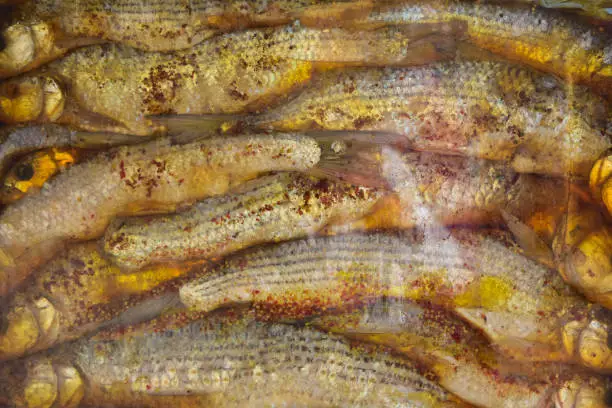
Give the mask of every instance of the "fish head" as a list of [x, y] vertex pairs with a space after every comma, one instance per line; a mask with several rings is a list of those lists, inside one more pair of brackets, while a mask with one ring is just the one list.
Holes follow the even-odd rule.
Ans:
[[565, 280], [578, 289], [590, 300], [612, 309], [612, 232], [608, 225], [604, 225], [589, 234], [579, 243], [562, 254], [558, 262], [560, 271]]
[[605, 153], [596, 161], [591, 170], [589, 180], [589, 186], [593, 195], [597, 200], [601, 199], [607, 208], [609, 213], [612, 215], [612, 149]]
[[75, 149], [61, 149], [51, 148], [28, 154], [16, 163], [8, 170], [0, 187], [0, 201], [4, 204], [9, 204], [20, 199], [33, 189], [41, 188], [46, 182], [61, 170], [69, 166], [75, 162], [76, 158], [76, 153]]
[[60, 83], [57, 79], [46, 76], [22, 76], [16, 78], [10, 79], [0, 84], [0, 121], [9, 124], [15, 124], [27, 122], [54, 122], [63, 114], [65, 105], [65, 94], [60, 85]]
[[8, 309], [1, 317], [0, 336], [0, 361], [15, 358], [39, 349], [46, 344], [53, 344], [57, 339], [59, 324], [59, 312], [48, 299], [41, 297], [28, 301], [16, 299]]
[[36, 52], [36, 44], [34, 34], [29, 26], [19, 23], [8, 26], [2, 31], [0, 43], [0, 77], [5, 77], [12, 76], [21, 72], [31, 63], [34, 61]]
[[607, 401], [609, 392], [604, 381], [593, 375], [588, 377], [576, 377], [565, 382], [555, 393], [553, 399], [555, 408], [572, 408], [576, 407], [593, 408], [604, 408], [608, 406]]
[[0, 384], [0, 390], [11, 406], [15, 406], [31, 408], [48, 408], [55, 407], [70, 408], [77, 407], [84, 395], [85, 386], [81, 376], [77, 369], [69, 365], [56, 362], [45, 356], [26, 359], [25, 361], [7, 364], [2, 368]]

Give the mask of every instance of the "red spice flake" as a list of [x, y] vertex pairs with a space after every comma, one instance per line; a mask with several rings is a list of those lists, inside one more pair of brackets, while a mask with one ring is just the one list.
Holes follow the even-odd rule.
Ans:
[[120, 178], [123, 179], [127, 176], [126, 175], [124, 161], [122, 161], [124, 160], [120, 161]]

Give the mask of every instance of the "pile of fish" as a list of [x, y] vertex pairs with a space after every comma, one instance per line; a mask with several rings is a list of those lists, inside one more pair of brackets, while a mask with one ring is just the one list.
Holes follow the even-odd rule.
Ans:
[[36, 408], [111, 407], [527, 407], [594, 408], [612, 406], [612, 168], [612, 1], [602, 0], [0, 0], [3, 24], [0, 35], [0, 360], [0, 406]]

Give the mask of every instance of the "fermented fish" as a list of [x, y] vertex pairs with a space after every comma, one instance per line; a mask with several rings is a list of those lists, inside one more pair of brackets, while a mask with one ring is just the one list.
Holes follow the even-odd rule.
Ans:
[[355, 30], [306, 28], [296, 23], [286, 27], [236, 32], [213, 38], [188, 49], [171, 53], [142, 51], [115, 45], [98, 45], [82, 48], [31, 73], [6, 80], [0, 84], [0, 120], [7, 123], [50, 122], [72, 125], [84, 130], [148, 135], [159, 130], [144, 116], [166, 114], [218, 114], [258, 110], [310, 80], [315, 70], [344, 65], [409, 65], [425, 63], [454, 55], [454, 27], [443, 28], [391, 27], [361, 32]]
[[76, 2], [69, 0], [23, 0], [12, 16], [13, 23], [3, 31], [5, 46], [0, 55], [0, 77], [10, 76], [29, 70], [61, 56], [73, 48], [103, 41], [110, 41], [149, 51], [170, 51], [189, 48], [216, 34], [248, 27], [282, 25], [298, 19], [302, 22], [311, 25], [323, 24], [349, 18], [365, 17], [372, 7], [372, 2], [367, 0], [307, 0], [303, 1], [281, 0], [266, 1], [254, 0], [245, 1], [235, 0], [224, 1], [214, 0], [149, 0], [143, 1], [123, 0], [110, 3], [99, 0], [89, 0]]
[[[255, 244], [303, 237], [328, 223], [339, 222], [343, 216], [359, 216], [375, 203], [376, 193], [367, 189], [329, 184], [293, 175], [284, 174], [252, 181], [244, 193], [236, 193], [220, 199], [214, 197], [198, 204], [203, 220], [196, 226], [186, 224], [180, 231], [169, 232], [158, 240], [153, 234], [162, 233], [154, 229], [143, 229], [143, 237], [165, 246], [171, 234], [183, 235], [183, 242], [197, 238], [197, 242], [192, 243], [193, 261], [180, 263], [188, 252], [178, 252], [169, 262], [131, 271], [123, 270], [106, 257], [101, 248], [102, 243], [93, 241], [73, 246], [36, 271], [34, 279], [22, 290], [15, 293], [0, 319], [4, 321], [4, 330], [0, 337], [0, 360], [18, 357], [81, 337], [104, 326], [127, 320], [134, 321], [153, 317], [168, 307], [179, 305], [178, 287], [188, 280], [207, 274], [208, 260], [225, 256], [235, 251]], [[116, 246], [121, 247], [117, 239]]]
[[611, 215], [612, 215], [612, 155], [604, 155], [594, 164], [590, 174], [589, 183], [593, 195], [596, 200], [601, 200]]
[[517, 360], [575, 362], [599, 370], [610, 370], [612, 366], [612, 351], [608, 345], [609, 322], [593, 313], [601, 308], [588, 303], [565, 283], [556, 271], [544, 267], [525, 257], [503, 239], [466, 231], [441, 229], [414, 235], [343, 235], [290, 242], [256, 250], [228, 259], [217, 271], [185, 284], [179, 291], [184, 304], [201, 311], [209, 311], [228, 304], [250, 302], [266, 316], [300, 318], [346, 308], [385, 296], [432, 302], [453, 311], [472, 325], [480, 329], [501, 352]]
[[103, 153], [88, 161], [74, 166], [56, 177], [38, 194], [28, 196], [8, 207], [0, 216], [0, 296], [7, 294], [32, 272], [34, 268], [50, 259], [67, 242], [93, 239], [101, 236], [112, 219], [118, 215], [133, 215], [176, 211], [180, 207], [208, 196], [223, 194], [233, 187], [262, 173], [277, 170], [307, 170], [318, 162], [321, 151], [316, 141], [304, 135], [288, 134], [270, 135], [246, 134], [236, 138], [211, 138], [180, 145], [172, 145], [169, 139], [160, 139], [145, 144], [123, 147]]
[[118, 219], [109, 226], [104, 237], [104, 249], [106, 256], [122, 268], [137, 269], [153, 263], [176, 262], [201, 258], [213, 258], [260, 243], [275, 242], [308, 236], [332, 224], [341, 225], [345, 222], [360, 218], [368, 214], [385, 193], [381, 190], [306, 176], [298, 173], [281, 173], [255, 180], [242, 186], [231, 194], [198, 202], [188, 210], [177, 214], [149, 217], [137, 217]]
[[[404, 136], [404, 145], [413, 149], [465, 155], [509, 162], [514, 171], [587, 177], [593, 164], [612, 143], [606, 129], [608, 118], [606, 103], [581, 87], [568, 88], [556, 78], [507, 63], [461, 61], [440, 63], [422, 67], [348, 70], [328, 73], [317, 79], [291, 101], [261, 115], [227, 119], [229, 126], [244, 123], [249, 126], [286, 131], [309, 130], [352, 130], [385, 132]], [[159, 118], [159, 123], [175, 129], [187, 129], [200, 126], [207, 118]]]
[[[546, 367], [532, 363], [527, 367], [514, 364], [491, 350], [481, 336], [463, 322], [440, 309], [423, 307], [411, 302], [392, 299], [378, 300], [374, 305], [345, 314], [325, 316], [315, 319], [309, 323], [315, 327], [361, 341], [384, 345], [422, 364], [437, 375], [439, 384], [465, 401], [481, 407], [535, 407], [552, 406], [555, 399], [559, 400], [567, 385], [559, 378], [568, 377], [568, 367]], [[574, 379], [581, 384], [584, 399], [572, 406], [582, 406], [590, 396], [596, 406], [604, 406], [603, 383], [599, 379], [584, 377]]]
[[197, 322], [180, 329], [134, 336], [126, 340], [85, 340], [56, 350], [47, 355], [39, 355], [18, 363], [3, 367], [2, 396], [18, 407], [46, 406], [73, 407], [81, 403], [85, 405], [142, 406], [204, 406], [225, 407], [287, 405], [291, 406], [360, 407], [396, 406], [429, 407], [466, 406], [433, 382], [411, 362], [387, 355], [383, 350], [352, 349], [342, 338], [307, 328], [298, 328], [288, 325], [258, 323], [248, 319], [222, 317]]
[[575, 17], [553, 10], [544, 10], [529, 6], [484, 4], [481, 2], [434, 0], [397, 2], [389, 6], [383, 5], [368, 16], [355, 24], [360, 27], [378, 27], [382, 26], [421, 23], [436, 23], [456, 21], [465, 23], [467, 27], [466, 37], [472, 44], [508, 59], [529, 65], [535, 68], [555, 74], [568, 80], [572, 83], [585, 83], [608, 97], [612, 97], [612, 42], [609, 34], [591, 25], [580, 23]]

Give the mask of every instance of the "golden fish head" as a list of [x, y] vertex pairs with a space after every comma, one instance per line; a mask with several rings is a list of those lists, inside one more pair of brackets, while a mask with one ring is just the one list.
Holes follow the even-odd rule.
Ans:
[[10, 26], [3, 31], [2, 36], [2, 40], [0, 43], [0, 77], [8, 77], [19, 73], [29, 64], [35, 59], [36, 49], [36, 44], [34, 34], [30, 27], [19, 23]]
[[589, 185], [594, 198], [598, 200], [602, 199], [606, 205], [611, 215], [612, 213], [612, 151], [609, 151], [596, 161], [591, 170], [589, 180]]
[[581, 330], [578, 340], [577, 349], [581, 362], [586, 366], [590, 367], [597, 370], [612, 372], [612, 328], [607, 322], [599, 320], [592, 320], [586, 327]]
[[0, 86], [0, 121], [10, 124], [15, 124], [27, 122], [52, 122], [58, 119], [63, 113], [65, 105], [65, 95], [58, 81], [52, 77], [25, 76], [4, 81]]
[[576, 407], [593, 408], [603, 408], [608, 406], [606, 400], [608, 392], [605, 383], [597, 377], [593, 376], [591, 377], [576, 377], [564, 383], [554, 395], [554, 404], [556, 408], [572, 408]]
[[27, 155], [16, 163], [8, 171], [0, 188], [0, 201], [4, 204], [9, 204], [20, 199], [33, 189], [41, 188], [46, 182], [61, 170], [66, 168], [73, 164], [76, 160], [77, 154], [75, 149], [65, 149], [53, 148], [39, 151]]
[[16, 302], [3, 317], [2, 327], [0, 333], [0, 360], [4, 360], [19, 357], [27, 353], [32, 351], [43, 344], [53, 344], [56, 340], [58, 334], [59, 318], [58, 312], [48, 299], [41, 297], [29, 303], [25, 302]]
[[560, 272], [566, 281], [583, 292], [587, 299], [612, 309], [612, 232], [609, 226], [605, 225], [597, 230], [589, 234], [560, 260], [559, 265]]
[[53, 407], [70, 408], [77, 407], [84, 395], [85, 385], [77, 369], [71, 366], [57, 363], [46, 357], [41, 356], [28, 359], [22, 362], [9, 365], [3, 370], [4, 378], [2, 386], [2, 390], [13, 406], [32, 408], [49, 408]]

